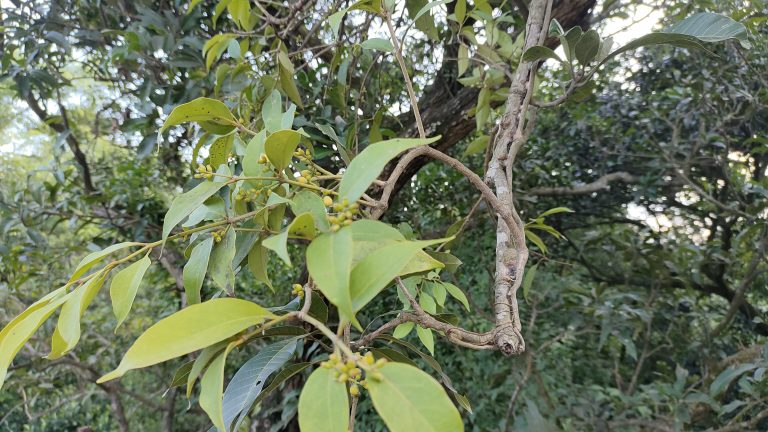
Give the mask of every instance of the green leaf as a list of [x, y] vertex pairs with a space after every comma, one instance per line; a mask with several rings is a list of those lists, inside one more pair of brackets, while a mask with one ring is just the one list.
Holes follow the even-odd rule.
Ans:
[[280, 86], [292, 102], [293, 101], [298, 107], [303, 108], [303, 105], [299, 91], [294, 79], [295, 70], [286, 53], [280, 51], [278, 54], [278, 73], [280, 82]]
[[233, 262], [236, 252], [236, 234], [234, 228], [229, 228], [226, 232], [222, 240], [213, 247], [208, 265], [208, 270], [213, 281], [219, 288], [231, 295], [234, 289], [235, 277], [234, 273]]
[[360, 310], [382, 290], [388, 286], [393, 279], [401, 274], [403, 270], [416, 254], [426, 247], [447, 241], [445, 238], [436, 240], [414, 241], [398, 241], [390, 243], [372, 252], [355, 265], [350, 276], [352, 307], [355, 312]]
[[294, 214], [310, 213], [314, 221], [315, 226], [317, 226], [320, 231], [325, 232], [330, 231], [330, 225], [327, 218], [326, 208], [321, 197], [317, 194], [308, 190], [303, 190], [295, 195], [292, 200], [291, 206]]
[[144, 332], [127, 351], [117, 369], [99, 378], [98, 384], [120, 377], [130, 370], [146, 367], [172, 359], [206, 347], [230, 337], [269, 318], [274, 318], [273, 314], [257, 304], [244, 300], [232, 298], [218, 298], [188, 307], [161, 320]]
[[211, 146], [209, 152], [209, 164], [215, 169], [219, 166], [228, 162], [229, 155], [232, 151], [234, 140], [234, 133], [217, 138]]
[[354, 313], [350, 289], [350, 276], [352, 265], [353, 244], [351, 227], [346, 227], [334, 233], [322, 234], [315, 238], [306, 250], [306, 258], [307, 268], [318, 288], [328, 300], [337, 307], [341, 316], [351, 322], [355, 323]]
[[267, 272], [267, 257], [266, 248], [263, 247], [261, 242], [258, 242], [251, 250], [248, 255], [248, 265], [254, 277], [265, 284], [274, 292], [274, 288], [272, 285]]
[[118, 322], [116, 328], [122, 324], [130, 311], [139, 287], [144, 276], [151, 263], [150, 257], [146, 256], [115, 274], [110, 286], [110, 295], [114, 313]]
[[73, 297], [74, 291], [66, 294], [66, 290], [62, 287], [49, 294], [36, 302], [15, 318], [0, 331], [0, 389], [2, 386], [6, 377], [8, 368], [16, 355], [34, 333], [60, 305]]
[[481, 135], [475, 139], [468, 145], [463, 154], [465, 156], [476, 154], [483, 152], [487, 149], [491, 138], [487, 135]]
[[442, 285], [450, 295], [463, 304], [467, 311], [471, 310], [469, 304], [467, 297], [461, 289], [455, 285], [451, 283], [443, 282]]
[[583, 65], [587, 65], [594, 60], [597, 55], [600, 48], [600, 38], [598, 33], [594, 29], [590, 29], [582, 35], [582, 36], [576, 44], [574, 48], [576, 59]]
[[56, 328], [52, 337], [51, 350], [47, 357], [50, 360], [59, 358], [74, 348], [80, 339], [81, 333], [81, 328], [80, 321], [85, 311], [102, 286], [105, 280], [106, 273], [101, 273], [96, 275], [89, 280], [72, 291], [72, 296], [62, 307]]
[[302, 432], [343, 432], [347, 431], [349, 420], [349, 405], [347, 396], [346, 385], [336, 380], [332, 369], [318, 368], [309, 377], [301, 392], [298, 404], [298, 413], [299, 427]]
[[386, 364], [379, 369], [382, 376], [381, 380], [367, 379], [370, 394], [374, 407], [384, 421], [390, 432], [411, 432], [415, 431], [424, 432], [459, 432], [464, 430], [461, 417], [440, 384], [432, 377], [415, 367], [402, 363], [391, 362]]
[[467, 7], [466, 0], [457, 0], [454, 7], [454, 12], [456, 19], [461, 27], [465, 19], [466, 15], [466, 11]]
[[334, 13], [328, 17], [328, 21], [330, 25], [332, 34], [334, 38], [336, 38], [341, 24], [341, 21], [346, 13], [347, 13], [347, 9], [343, 9]]
[[228, 345], [228, 341], [222, 341], [214, 344], [203, 349], [194, 361], [186, 380], [187, 387], [186, 396], [189, 400], [191, 396], [194, 385], [197, 379], [212, 359]]
[[169, 388], [173, 388], [181, 386], [185, 384], [192, 368], [195, 360], [190, 360], [179, 367], [174, 374]]
[[646, 46], [661, 44], [668, 44], [679, 47], [701, 49], [707, 51], [702, 42], [719, 42], [731, 39], [737, 39], [743, 47], [749, 48], [748, 34], [745, 26], [725, 16], [712, 13], [697, 13], [660, 32], [651, 33], [634, 40], [609, 54], [601, 61], [600, 66], [615, 56], [627, 51]]
[[285, 262], [289, 267], [292, 266], [290, 258], [287, 249], [288, 233], [287, 229], [278, 234], [274, 235], [263, 240], [262, 245], [264, 247], [271, 250], [277, 254], [279, 258]]
[[261, 114], [267, 132], [272, 133], [282, 129], [282, 101], [280, 93], [277, 89], [272, 91], [263, 104]]
[[756, 369], [757, 365], [749, 363], [736, 366], [733, 366], [720, 373], [710, 385], [709, 392], [709, 396], [713, 397], [713, 398], [718, 396], [726, 390], [734, 380], [749, 371]]
[[460, 44], [458, 52], [458, 76], [464, 75], [469, 66], [469, 53], [468, 48], [465, 44]]
[[575, 211], [567, 207], [556, 207], [548, 210], [540, 214], [539, 214], [537, 218], [545, 217], [556, 214], [561, 213], [572, 213]]
[[224, 424], [222, 413], [222, 407], [224, 372], [227, 356], [230, 351], [236, 344], [232, 343], [219, 355], [211, 362], [201, 380], [201, 387], [199, 401], [201, 407], [209, 417], [216, 428], [221, 431], [227, 430]]
[[697, 13], [677, 23], [662, 31], [664, 33], [687, 35], [695, 37], [700, 40], [706, 42], [718, 42], [733, 39], [739, 40], [744, 48], [749, 48], [748, 33], [744, 25], [726, 16], [714, 13], [703, 12]]
[[253, 404], [259, 404], [264, 398], [270, 394], [284, 382], [302, 371], [312, 364], [308, 362], [303, 362], [301, 363], [296, 363], [288, 366], [281, 370], [264, 390], [259, 394]]
[[[246, 362], [235, 374], [227, 386], [223, 398], [223, 419], [226, 430], [239, 430], [240, 425], [247, 415], [264, 386], [268, 377], [292, 358], [297, 347], [298, 337], [273, 343], [262, 348], [257, 355]], [[233, 428], [231, 425], [237, 420]]]
[[547, 47], [538, 45], [531, 47], [524, 52], [522, 57], [522, 61], [527, 62], [532, 62], [540, 60], [549, 59], [553, 59], [559, 62], [562, 62], [562, 59], [551, 49]]
[[236, 126], [237, 123], [229, 108], [222, 102], [216, 99], [204, 98], [199, 98], [189, 102], [178, 106], [174, 108], [160, 130], [161, 133], [173, 126], [188, 122], [211, 122], [222, 125]]
[[325, 124], [315, 123], [315, 126], [324, 134], [333, 140], [335, 144], [340, 156], [347, 166], [351, 161], [349, 149], [347, 147], [344, 143], [342, 143], [333, 127], [330, 125]]
[[174, 227], [184, 220], [188, 216], [198, 207], [202, 205], [205, 201], [220, 190], [227, 182], [212, 181], [204, 181], [189, 191], [178, 196], [173, 200], [169, 209], [164, 218], [162, 240], [166, 239]]
[[529, 295], [531, 286], [536, 274], [538, 263], [529, 268], [524, 277], [522, 286], [523, 290], [523, 296], [526, 302], [529, 302]]
[[68, 282], [72, 282], [78, 279], [86, 273], [91, 268], [103, 260], [107, 256], [116, 251], [130, 247], [142, 245], [141, 243], [133, 242], [124, 242], [110, 246], [100, 251], [94, 252], [84, 257], [77, 266], [74, 271]]
[[434, 336], [432, 330], [424, 328], [417, 324], [416, 329], [417, 335], [419, 339], [424, 346], [430, 353], [432, 355], [434, 355]]
[[527, 239], [532, 242], [540, 249], [543, 254], [547, 254], [548, 250], [546, 245], [540, 237], [536, 234], [531, 231], [526, 229], [524, 234]]
[[281, 170], [285, 168], [290, 164], [293, 154], [301, 140], [301, 134], [293, 130], [284, 129], [272, 133], [266, 138], [265, 147], [265, 152], [271, 164]]
[[214, 240], [211, 236], [198, 244], [193, 248], [188, 261], [183, 270], [183, 282], [188, 305], [201, 303], [200, 291], [206, 274]]
[[406, 322], [399, 325], [394, 329], [393, 333], [393, 337], [398, 339], [402, 339], [406, 337], [413, 329], [415, 325], [413, 322]]
[[431, 251], [426, 253], [430, 254], [429, 255], [444, 264], [446, 271], [453, 273], [457, 271], [458, 268], [462, 263], [457, 257], [449, 253], [445, 252], [431, 252]]
[[365, 49], [382, 51], [383, 52], [390, 53], [394, 50], [392, 44], [388, 39], [378, 38], [371, 38], [361, 43], [361, 47]]
[[378, 142], [367, 147], [352, 161], [343, 176], [339, 188], [339, 197], [342, 199], [346, 198], [351, 203], [357, 201], [378, 176], [389, 161], [405, 150], [438, 141], [442, 137], [438, 136], [433, 138], [421, 139], [408, 139], [402, 138]]
[[435, 300], [428, 294], [423, 291], [419, 297], [419, 305], [428, 313], [434, 315], [438, 312], [436, 311], [437, 307]]

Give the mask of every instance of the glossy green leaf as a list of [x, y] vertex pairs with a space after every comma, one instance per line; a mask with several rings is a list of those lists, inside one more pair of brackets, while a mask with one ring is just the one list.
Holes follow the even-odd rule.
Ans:
[[369, 392], [375, 408], [391, 432], [411, 432], [415, 431], [424, 432], [459, 432], [464, 430], [461, 417], [440, 384], [429, 375], [415, 367], [402, 363], [391, 362], [386, 364], [379, 369], [382, 376], [381, 380], [368, 380]]
[[350, 275], [352, 268], [352, 258], [353, 244], [351, 227], [346, 227], [334, 233], [321, 234], [313, 240], [307, 249], [306, 254], [307, 269], [315, 282], [317, 287], [330, 302], [337, 306], [341, 315], [348, 320], [355, 322], [350, 289]]
[[290, 268], [291, 264], [290, 256], [287, 249], [288, 233], [287, 229], [278, 234], [274, 235], [263, 240], [262, 245], [266, 248], [271, 250], [277, 254], [279, 258], [285, 262]]
[[225, 125], [236, 125], [237, 123], [229, 108], [222, 102], [216, 99], [204, 98], [199, 98], [189, 102], [175, 107], [164, 123], [160, 131], [163, 132], [172, 126], [188, 122], [200, 122], [205, 121]]
[[235, 344], [229, 344], [227, 348], [213, 360], [209, 365], [201, 380], [201, 387], [199, 401], [200, 406], [206, 413], [211, 420], [215, 427], [222, 431], [227, 430], [224, 424], [222, 403], [223, 395], [224, 370], [227, 356]]
[[222, 187], [226, 185], [226, 182], [216, 181], [204, 181], [191, 190], [180, 195], [175, 198], [164, 218], [162, 238], [166, 239], [174, 227], [180, 223], [209, 198], [219, 191]]
[[[243, 175], [251, 177], [273, 177], [274, 175], [269, 167], [265, 164], [257, 163], [262, 154], [265, 154], [266, 130], [262, 130], [255, 136], [249, 142], [246, 148], [246, 152], [242, 160], [243, 168]], [[263, 183], [249, 179], [249, 183], [257, 185], [263, 185]]]
[[188, 307], [161, 320], [152, 326], [141, 335], [128, 350], [117, 368], [99, 379], [99, 384], [120, 377], [128, 371], [153, 365], [201, 349], [232, 336], [249, 327], [274, 317], [272, 313], [257, 304], [244, 300], [232, 298], [219, 298]]
[[730, 367], [719, 374], [711, 383], [709, 389], [709, 396], [716, 397], [726, 390], [734, 380], [749, 371], [756, 369], [758, 366], [751, 363], [747, 363]]
[[195, 360], [191, 360], [181, 365], [177, 370], [176, 370], [169, 386], [169, 389], [181, 386], [185, 384], [192, 368]]
[[302, 432], [347, 432], [349, 417], [349, 405], [347, 396], [346, 385], [336, 380], [333, 369], [317, 368], [309, 377], [301, 392], [298, 405], [298, 413], [299, 427]]
[[378, 142], [367, 147], [352, 161], [343, 176], [339, 188], [339, 197], [342, 199], [346, 198], [350, 203], [358, 200], [378, 176], [389, 161], [405, 150], [438, 141], [442, 137], [438, 136], [433, 138], [421, 139], [408, 139], [402, 138]]
[[226, 430], [237, 430], [249, 412], [257, 397], [261, 392], [270, 376], [292, 358], [297, 347], [298, 337], [273, 343], [262, 348], [258, 354], [242, 365], [229, 382], [223, 396], [223, 419]]
[[300, 142], [302, 136], [299, 132], [292, 130], [279, 130], [271, 134], [266, 138], [265, 145], [265, 152], [271, 164], [277, 168], [282, 170], [290, 164], [292, 156]]
[[80, 339], [81, 333], [81, 326], [80, 321], [87, 308], [102, 287], [107, 275], [102, 273], [93, 277], [89, 280], [72, 291], [72, 296], [62, 307], [56, 327], [52, 337], [51, 351], [46, 358], [53, 359], [59, 358], [74, 348]]
[[117, 320], [116, 328], [121, 325], [129, 313], [142, 280], [151, 263], [150, 257], [146, 256], [122, 270], [115, 275], [110, 286], [110, 294], [113, 310]]
[[188, 304], [196, 304], [201, 302], [201, 289], [208, 267], [210, 257], [214, 242], [213, 236], [208, 238], [199, 243], [193, 248], [188, 261], [184, 267], [183, 272], [183, 283]]

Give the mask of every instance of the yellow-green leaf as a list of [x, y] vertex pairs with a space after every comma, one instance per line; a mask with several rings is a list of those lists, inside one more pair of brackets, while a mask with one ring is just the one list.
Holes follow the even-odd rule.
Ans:
[[77, 266], [68, 282], [72, 282], [78, 279], [83, 275], [91, 268], [102, 260], [108, 255], [116, 251], [133, 246], [141, 245], [141, 243], [133, 242], [124, 242], [110, 246], [100, 251], [94, 252], [83, 258]]
[[352, 257], [353, 247], [351, 227], [346, 227], [334, 233], [321, 234], [311, 242], [306, 252], [307, 268], [318, 288], [330, 302], [336, 305], [342, 317], [354, 323], [355, 321], [350, 290], [350, 276], [352, 265]]
[[60, 313], [56, 328], [52, 337], [51, 351], [47, 357], [49, 359], [55, 359], [60, 357], [75, 347], [81, 336], [80, 320], [86, 309], [102, 286], [105, 280], [106, 274], [101, 273], [94, 276], [85, 283], [81, 285], [71, 292], [71, 297], [63, 306]]
[[227, 429], [224, 424], [222, 402], [223, 394], [224, 370], [227, 356], [229, 352], [235, 345], [230, 343], [226, 349], [211, 362], [201, 380], [201, 388], [199, 400], [199, 404], [209, 417], [216, 428], [220, 431], [226, 431]]
[[198, 244], [193, 248], [188, 261], [183, 270], [183, 282], [188, 304], [196, 304], [201, 302], [201, 298], [200, 293], [207, 269], [214, 241], [213, 237], [209, 237]]
[[442, 387], [434, 378], [417, 368], [404, 363], [389, 362], [379, 369], [383, 379], [377, 380], [371, 379], [367, 380], [370, 394], [374, 407], [384, 421], [390, 432], [460, 432], [464, 430], [462, 420], [458, 411], [452, 403]]
[[301, 134], [293, 130], [284, 129], [272, 133], [266, 138], [265, 145], [265, 152], [271, 164], [281, 170], [285, 168], [290, 164], [293, 154], [301, 140]]
[[217, 181], [213, 182], [208, 181], [204, 181], [189, 191], [178, 196], [173, 200], [164, 220], [162, 238], [166, 239], [173, 228], [181, 222], [188, 216], [198, 207], [202, 205], [206, 200], [219, 191], [222, 187], [226, 185], [226, 182]]
[[367, 147], [356, 157], [352, 161], [343, 176], [339, 188], [339, 197], [342, 199], [346, 198], [350, 203], [357, 201], [379, 175], [387, 163], [399, 154], [408, 149], [436, 142], [441, 136], [423, 139], [409, 139], [401, 138], [378, 142]]
[[201, 97], [190, 102], [175, 107], [164, 123], [160, 131], [163, 132], [172, 126], [188, 122], [212, 122], [218, 124], [235, 126], [237, 122], [229, 109], [224, 103], [219, 100]]
[[73, 296], [72, 292], [65, 294], [66, 290], [62, 287], [51, 293], [32, 305], [14, 319], [0, 331], [0, 388], [2, 387], [7, 373], [8, 368], [16, 355], [22, 347], [34, 333], [60, 305]]
[[223, 349], [228, 345], [228, 341], [222, 341], [204, 348], [199, 354], [192, 365], [186, 380], [187, 387], [186, 392], [186, 397], [190, 399], [194, 385], [200, 375], [213, 358]]
[[232, 336], [275, 315], [257, 304], [248, 301], [234, 298], [219, 298], [202, 303], [190, 306], [159, 321], [141, 335], [128, 350], [117, 368], [99, 379], [99, 384], [120, 377], [130, 370], [146, 367], [201, 349]]
[[416, 328], [417, 335], [419, 339], [424, 346], [430, 353], [430, 354], [434, 356], [434, 336], [432, 330], [417, 325]]
[[302, 432], [347, 432], [349, 420], [349, 405], [347, 396], [346, 385], [336, 380], [332, 369], [318, 368], [311, 374], [303, 388], [299, 399], [298, 410], [299, 427]]
[[401, 274], [402, 270], [413, 258], [419, 252], [426, 247], [447, 241], [449, 239], [439, 239], [435, 240], [415, 241], [398, 241], [390, 243], [370, 253], [353, 267], [350, 277], [351, 294], [353, 311], [359, 311], [369, 302], [396, 277]]
[[122, 270], [115, 275], [110, 286], [110, 295], [112, 302], [113, 310], [118, 322], [116, 328], [120, 326], [127, 316], [130, 311], [139, 287], [146, 271], [149, 267], [151, 262], [148, 256], [145, 257]]

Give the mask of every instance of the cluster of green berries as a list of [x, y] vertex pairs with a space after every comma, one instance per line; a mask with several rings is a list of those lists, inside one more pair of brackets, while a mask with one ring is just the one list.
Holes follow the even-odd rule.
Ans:
[[[349, 383], [349, 392], [351, 396], [356, 397], [360, 394], [360, 386], [367, 389], [367, 379], [373, 379], [375, 381], [380, 381], [383, 377], [381, 373], [377, 369], [385, 364], [387, 360], [383, 358], [376, 360], [370, 351], [361, 356], [358, 352], [353, 359], [348, 359], [344, 362], [335, 352], [329, 356], [329, 360], [321, 363], [321, 367], [334, 370], [337, 381], [345, 383]], [[363, 377], [363, 371], [365, 371], [366, 380]]]
[[300, 176], [296, 177], [296, 181], [303, 184], [313, 183], [315, 179], [314, 178], [314, 174], [311, 170], [306, 169], [299, 172]]
[[226, 233], [227, 229], [225, 228], [220, 230], [214, 231], [211, 234], [215, 242], [218, 243], [221, 241]]
[[300, 160], [312, 161], [312, 155], [310, 150], [308, 149], [303, 149], [299, 148], [294, 152], [293, 156]]
[[353, 221], [355, 216], [359, 214], [359, 206], [356, 202], [350, 204], [346, 198], [341, 202], [334, 203], [332, 199], [326, 195], [323, 199], [324, 204], [332, 210], [336, 214], [329, 214], [327, 217], [328, 221], [331, 225], [331, 230], [335, 232], [339, 230], [342, 226], [350, 225]]
[[298, 296], [300, 298], [304, 298], [305, 293], [302, 285], [297, 283], [292, 285], [292, 295]]
[[235, 200], [240, 201], [249, 202], [254, 201], [258, 198], [262, 191], [252, 188], [249, 189], [241, 188], [235, 196]]
[[207, 165], [199, 164], [197, 168], [195, 175], [194, 173], [194, 178], [200, 178], [211, 179], [214, 175], [214, 171], [211, 165]]

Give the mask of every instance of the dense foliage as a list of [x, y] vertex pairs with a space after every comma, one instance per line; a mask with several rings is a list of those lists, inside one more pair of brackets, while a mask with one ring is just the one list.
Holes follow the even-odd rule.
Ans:
[[768, 113], [768, 5], [759, 0], [660, 2], [663, 29], [622, 46], [611, 42], [608, 29], [617, 18], [640, 18], [635, 2], [574, 0], [542, 1], [193, 1], [8, 1], [0, 13], [0, 124], [6, 140], [0, 147], [0, 427], [4, 430], [270, 430], [336, 431], [341, 430], [763, 430], [768, 427], [766, 321]]

